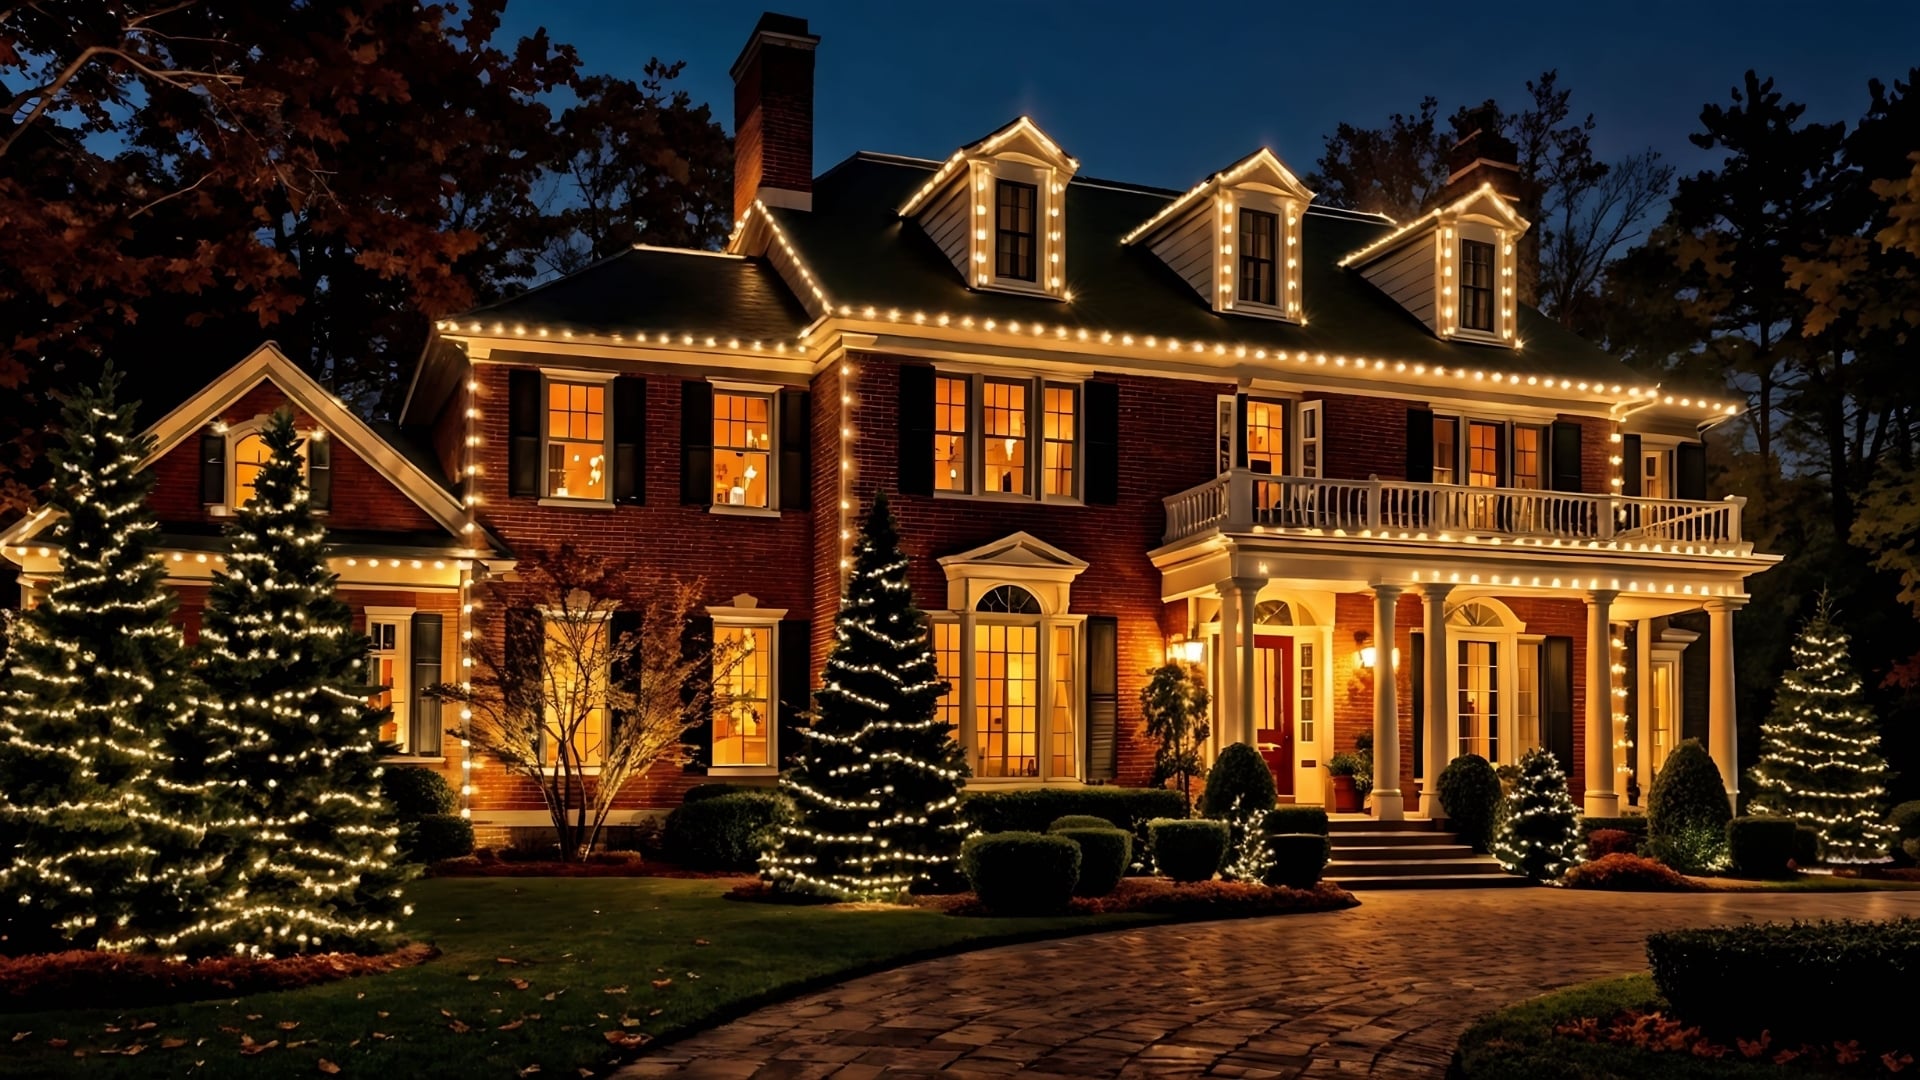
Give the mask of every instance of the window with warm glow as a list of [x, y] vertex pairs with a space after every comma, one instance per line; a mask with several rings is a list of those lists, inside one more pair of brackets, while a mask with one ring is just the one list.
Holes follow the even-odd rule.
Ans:
[[1039, 765], [1037, 754], [1040, 686], [1039, 681], [1038, 626], [983, 623], [975, 627], [975, 774], [982, 777], [1037, 777]]
[[1458, 689], [1459, 755], [1476, 754], [1498, 765], [1500, 711], [1496, 644], [1486, 641], [1464, 640], [1457, 643], [1458, 657]]
[[607, 499], [607, 434], [605, 385], [549, 381], [548, 387], [547, 462], [547, 496], [554, 498], [602, 500]]
[[964, 376], [937, 376], [935, 382], [934, 484], [937, 491], [967, 492], [970, 488], [968, 441], [969, 397], [970, 379]]
[[1027, 468], [1028, 398], [1030, 383], [990, 379], [984, 381], [982, 410], [984, 491], [995, 493], [1028, 494]]
[[1246, 406], [1246, 424], [1245, 431], [1247, 468], [1254, 473], [1277, 476], [1285, 474], [1285, 403], [1249, 399]]
[[1497, 424], [1474, 422], [1469, 424], [1468, 482], [1470, 486], [1483, 487], [1499, 487], [1501, 478], [1500, 459], [1501, 426]]
[[236, 507], [246, 505], [254, 497], [257, 478], [262, 468], [270, 459], [271, 453], [262, 433], [256, 432], [245, 435], [235, 441], [232, 452], [233, 484], [234, 493], [231, 504]]
[[1032, 184], [1002, 179], [996, 181], [995, 273], [1000, 278], [1031, 282], [1036, 280], [1038, 240], [1037, 225], [1038, 187]]
[[369, 685], [376, 688], [369, 698], [369, 708], [393, 710], [381, 726], [378, 738], [384, 742], [399, 742], [407, 728], [404, 715], [405, 696], [395, 692], [403, 671], [400, 624], [393, 621], [369, 619], [366, 630], [369, 641]]
[[1644, 451], [1642, 457], [1641, 497], [1655, 499], [1669, 499], [1673, 497], [1669, 464], [1670, 456], [1668, 451]]
[[713, 421], [714, 501], [716, 505], [766, 508], [769, 504], [769, 474], [772, 446], [773, 399], [770, 395], [716, 390], [713, 396]]
[[1298, 742], [1311, 743], [1315, 741], [1315, 731], [1317, 674], [1314, 643], [1296, 638], [1298, 706], [1296, 725]]
[[1240, 213], [1239, 300], [1273, 306], [1277, 301], [1276, 255], [1278, 244], [1278, 219], [1275, 214], [1243, 208]]
[[1461, 267], [1460, 326], [1464, 329], [1491, 332], [1495, 330], [1494, 313], [1494, 288], [1495, 264], [1494, 245], [1472, 240], [1461, 240]]
[[1076, 407], [1077, 390], [1070, 386], [1047, 385], [1044, 389], [1043, 448], [1043, 495], [1069, 497], [1075, 495]]
[[1053, 641], [1050, 676], [1053, 688], [1048, 735], [1051, 758], [1048, 765], [1049, 776], [1056, 778], [1077, 776], [1076, 717], [1076, 659], [1074, 631], [1069, 627], [1057, 626], [1052, 629]]
[[1435, 417], [1433, 424], [1432, 483], [1449, 485], [1456, 483], [1458, 454], [1457, 449], [1457, 419]]
[[609, 626], [604, 619], [567, 620], [556, 616], [545, 619], [547, 719], [542, 741], [542, 757], [550, 764], [558, 764], [561, 744], [570, 742], [572, 758], [577, 764], [597, 765], [603, 755], [608, 716], [605, 702], [609, 676]]
[[1673, 658], [1659, 658], [1651, 662], [1651, 699], [1648, 703], [1648, 745], [1649, 783], [1663, 765], [1678, 740], [1679, 715], [1678, 690], [1678, 661]]
[[1545, 473], [1544, 430], [1538, 426], [1524, 425], [1515, 425], [1512, 430], [1513, 447], [1512, 452], [1512, 473], [1510, 487], [1538, 490], [1548, 487]]
[[1523, 641], [1517, 647], [1515, 709], [1518, 745], [1515, 749], [1516, 755], [1543, 745], [1540, 712], [1540, 684], [1539, 679], [1541, 644], [1537, 642]]
[[947, 690], [938, 700], [935, 715], [938, 720], [950, 726], [950, 734], [957, 739], [961, 736], [961, 678], [960, 655], [962, 645], [960, 624], [952, 621], [939, 621], [931, 624], [931, 636], [939, 677], [947, 683]]
[[712, 763], [716, 766], [773, 766], [771, 732], [776, 720], [772, 703], [773, 626], [739, 626], [719, 625], [714, 628], [716, 654], [739, 658], [728, 668], [716, 673]]

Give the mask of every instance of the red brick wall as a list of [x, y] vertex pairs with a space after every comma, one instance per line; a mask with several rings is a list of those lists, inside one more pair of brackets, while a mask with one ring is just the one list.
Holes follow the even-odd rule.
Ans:
[[1407, 413], [1411, 403], [1403, 400], [1340, 394], [1307, 394], [1306, 400], [1323, 400], [1323, 475], [1330, 479], [1365, 480], [1372, 476], [1399, 481], [1406, 479], [1407, 447]]
[[810, 192], [812, 179], [814, 51], [764, 42], [758, 48], [754, 59], [740, 74], [735, 90], [735, 221], [741, 220], [760, 187], [767, 186], [798, 192]]
[[1617, 426], [1604, 418], [1561, 415], [1558, 420], [1577, 423], [1581, 426], [1581, 452], [1582, 490], [1589, 493], [1610, 494], [1617, 490], [1610, 483], [1616, 471], [1610, 459], [1619, 451], [1618, 445], [1611, 442], [1610, 438]]

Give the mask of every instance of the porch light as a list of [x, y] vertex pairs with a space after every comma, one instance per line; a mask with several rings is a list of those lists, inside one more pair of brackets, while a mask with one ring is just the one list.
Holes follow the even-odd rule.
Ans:
[[1192, 636], [1177, 634], [1168, 640], [1167, 654], [1169, 659], [1182, 660], [1190, 664], [1199, 664], [1204, 658], [1205, 642], [1196, 635]]

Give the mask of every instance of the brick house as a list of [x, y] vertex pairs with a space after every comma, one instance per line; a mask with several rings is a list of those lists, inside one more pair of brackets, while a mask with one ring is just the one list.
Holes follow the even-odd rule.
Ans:
[[[802, 19], [764, 15], [736, 64], [735, 228], [723, 252], [640, 247], [501, 303], [439, 322], [394, 426], [364, 425], [268, 346], [157, 422], [160, 509], [189, 627], [214, 566], [219, 518], [245, 494], [251, 425], [284, 400], [317, 437], [310, 472], [327, 497], [342, 591], [374, 638], [405, 754], [457, 777], [476, 825], [544, 825], [540, 799], [462, 747], [459, 719], [417, 692], [461, 664], [476, 582], [512, 573], [514, 554], [565, 541], [633, 564], [632, 602], [678, 578], [706, 582], [712, 633], [752, 642], [754, 659], [732, 677], [734, 704], [698, 732], [699, 764], [635, 783], [616, 822], [675, 804], [685, 787], [714, 777], [769, 781], [798, 742], [793, 730], [826, 654], [852, 529], [874, 493], [891, 494], [950, 691], [942, 705], [981, 785], [1144, 783], [1152, 767], [1137, 700], [1149, 669], [1172, 653], [1202, 665], [1215, 692], [1214, 744], [1253, 742], [1269, 760], [1284, 799], [1326, 800], [1326, 759], [1371, 732], [1377, 745], [1376, 817], [1423, 813], [1432, 778], [1457, 753], [1510, 762], [1535, 745], [1559, 754], [1588, 813], [1612, 815], [1636, 804], [1672, 744], [1701, 736], [1732, 791], [1737, 783], [1731, 621], [1749, 576], [1774, 564], [1741, 535], [1741, 498], [1708, 498], [1702, 437], [1740, 406], [1656, 385], [1523, 303], [1511, 146], [1482, 131], [1456, 147], [1452, 181], [1432, 211], [1408, 223], [1321, 207], [1277, 155], [1262, 149], [1179, 192], [1096, 179], [1026, 117], [935, 161], [861, 152], [816, 176], [812, 166], [813, 37]], [[0, 538], [28, 590], [55, 565], [35, 517]]]

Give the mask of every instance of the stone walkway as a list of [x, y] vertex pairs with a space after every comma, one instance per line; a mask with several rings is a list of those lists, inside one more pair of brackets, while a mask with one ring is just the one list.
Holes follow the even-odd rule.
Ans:
[[1645, 894], [1520, 890], [1367, 893], [1360, 908], [1336, 913], [1148, 928], [975, 952], [894, 969], [774, 1006], [652, 1053], [617, 1074], [623, 1080], [658, 1077], [864, 1080], [869, 1077], [1260, 1077], [1317, 1078], [1360, 1074], [1400, 1078], [1441, 1076], [1457, 1036], [1473, 1019], [1501, 1005], [1576, 981], [1645, 970], [1644, 936], [1650, 929], [1788, 918], [1920, 916], [1920, 892], [1805, 894]]

